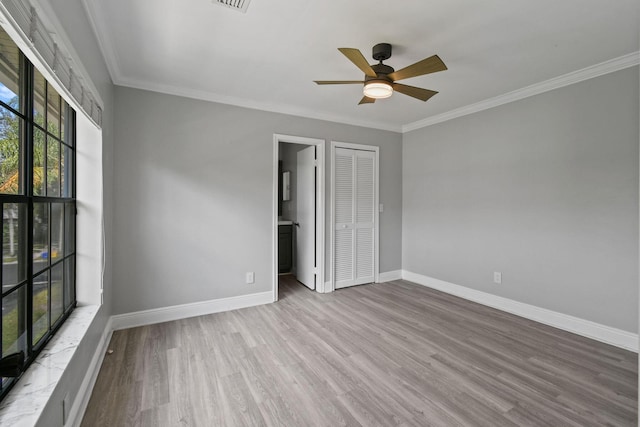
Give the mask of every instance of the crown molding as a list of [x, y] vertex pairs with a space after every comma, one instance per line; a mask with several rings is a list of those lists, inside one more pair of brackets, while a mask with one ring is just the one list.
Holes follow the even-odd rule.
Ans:
[[81, 0], [90, 24], [97, 41], [112, 81], [116, 85], [157, 92], [173, 95], [253, 109], [296, 116], [339, 123], [400, 133], [402, 130], [400, 125], [365, 120], [349, 119], [339, 115], [283, 104], [269, 103], [237, 97], [222, 95], [211, 92], [143, 81], [126, 77], [122, 73], [120, 65], [121, 63], [116, 50], [109, 36], [108, 26], [104, 19], [104, 15], [100, 9], [100, 0]]
[[472, 104], [402, 125], [365, 120], [351, 119], [338, 115], [285, 104], [272, 103], [218, 94], [211, 92], [143, 81], [126, 77], [122, 74], [118, 54], [109, 36], [108, 26], [100, 9], [99, 0], [82, 0], [82, 2], [113, 82], [117, 85], [195, 99], [284, 114], [400, 133], [405, 133], [523, 99], [596, 77], [631, 67], [640, 65], [640, 50], [635, 52], [519, 89]]
[[560, 76], [538, 83], [495, 97], [423, 119], [402, 126], [402, 133], [408, 132], [492, 108], [546, 92], [583, 81], [596, 77], [635, 66], [640, 65], [640, 50], [632, 53], [616, 58]]
[[396, 125], [374, 121], [351, 119], [334, 114], [316, 111], [285, 104], [268, 103], [236, 97], [216, 94], [211, 92], [180, 87], [125, 78], [114, 81], [116, 85], [138, 89], [212, 102], [275, 113], [285, 114], [307, 118], [332, 122], [387, 131], [398, 133], [402, 131], [401, 127]]
[[108, 35], [108, 26], [103, 18], [104, 14], [99, 9], [99, 1], [91, 0], [81, 0], [91, 27], [96, 38], [101, 52], [111, 78], [114, 83], [122, 79], [122, 75], [120, 66], [120, 62], [117, 51]]
[[101, 52], [112, 80], [115, 85], [151, 91], [206, 101], [219, 103], [253, 109], [296, 116], [339, 123], [400, 133], [402, 126], [374, 121], [347, 119], [338, 115], [284, 104], [268, 103], [237, 97], [216, 94], [212, 92], [138, 80], [124, 76], [121, 70], [119, 56], [109, 36], [108, 26], [104, 19], [104, 15], [100, 9], [100, 2], [96, 0], [82, 0], [89, 22], [98, 42]]
[[[290, 105], [267, 103], [242, 98], [220, 95], [210, 92], [125, 78], [111, 75], [116, 85], [151, 91], [253, 109], [345, 124], [400, 133], [405, 133], [464, 116], [530, 97], [603, 75], [639, 65], [640, 61], [640, 50], [632, 53], [616, 58], [560, 76], [476, 103], [400, 126], [372, 121], [348, 119], [338, 115], [311, 110]], [[93, 0], [82, 0], [89, 3]]]

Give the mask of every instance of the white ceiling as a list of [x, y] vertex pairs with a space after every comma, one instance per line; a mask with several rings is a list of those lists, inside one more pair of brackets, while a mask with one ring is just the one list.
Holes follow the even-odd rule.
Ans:
[[[210, 0], [84, 0], [115, 84], [153, 90], [238, 105], [399, 131], [414, 123], [597, 64], [639, 51], [639, 28], [640, 2], [636, 0], [528, 0], [412, 0], [377, 2], [369, 0], [252, 0], [246, 14], [217, 5]], [[385, 63], [399, 69], [437, 53], [448, 67], [447, 71], [405, 80], [404, 83], [441, 92], [425, 103], [397, 93], [390, 98], [368, 105], [357, 105], [362, 96], [362, 87], [358, 85], [318, 86], [312, 80], [360, 80], [364, 75], [338, 51], [338, 47], [358, 47], [372, 64], [371, 47], [380, 41], [393, 44], [393, 56]]]

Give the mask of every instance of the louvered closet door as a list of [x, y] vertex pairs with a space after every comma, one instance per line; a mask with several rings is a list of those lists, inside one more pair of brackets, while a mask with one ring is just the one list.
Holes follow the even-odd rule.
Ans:
[[335, 201], [334, 270], [336, 288], [374, 282], [375, 232], [375, 153], [370, 151], [336, 148], [334, 162]]

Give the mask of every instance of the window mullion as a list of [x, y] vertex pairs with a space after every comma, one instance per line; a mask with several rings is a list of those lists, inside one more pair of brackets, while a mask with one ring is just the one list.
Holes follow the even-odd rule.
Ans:
[[24, 67], [24, 73], [23, 78], [25, 88], [23, 97], [24, 113], [26, 118], [24, 134], [25, 138], [24, 146], [25, 158], [23, 165], [25, 171], [23, 180], [25, 185], [24, 194], [28, 196], [27, 205], [27, 225], [26, 234], [27, 246], [26, 250], [27, 278], [26, 292], [27, 304], [27, 311], [26, 315], [27, 327], [27, 360], [31, 360], [33, 353], [33, 252], [33, 190], [33, 173], [34, 159], [33, 152], [34, 148], [33, 139], [34, 134], [33, 127], [34, 92], [33, 83], [34, 74], [33, 67], [22, 54]]
[[[3, 276], [5, 267], [4, 262], [4, 203], [0, 203], [0, 213], [2, 220], [2, 229], [0, 233], [0, 239], [2, 242], [2, 249], [1, 253], [2, 257], [2, 263], [0, 266], [0, 287], [4, 290], [4, 281]], [[2, 295], [5, 292], [0, 292], [0, 312], [4, 312], [1, 307], [4, 307], [4, 299]], [[4, 340], [0, 340], [0, 358], [4, 354], [3, 341]], [[3, 321], [0, 321], [0, 337], [4, 337], [3, 330]]]
[[47, 197], [48, 195], [48, 161], [49, 139], [48, 129], [47, 125], [48, 105], [48, 83], [45, 82], [45, 87], [43, 105], [44, 103], [43, 112], [43, 125], [44, 145], [42, 178], [43, 182], [42, 196]]
[[48, 217], [48, 231], [47, 254], [47, 263], [48, 267], [47, 282], [47, 299], [48, 321], [48, 327], [47, 331], [45, 335], [50, 334], [52, 327], [52, 258], [52, 236], [53, 206], [51, 202], [47, 203]]

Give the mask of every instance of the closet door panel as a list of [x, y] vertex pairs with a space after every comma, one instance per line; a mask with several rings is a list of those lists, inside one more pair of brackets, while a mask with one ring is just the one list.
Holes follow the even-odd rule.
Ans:
[[355, 276], [354, 270], [355, 264], [354, 255], [355, 245], [354, 230], [355, 226], [354, 219], [355, 204], [354, 199], [354, 191], [355, 155], [352, 150], [336, 149], [334, 162], [335, 198], [334, 265], [335, 283], [337, 288], [353, 285]]
[[355, 277], [355, 284], [370, 283], [374, 281], [374, 259], [375, 255], [374, 246], [375, 205], [375, 153], [368, 151], [355, 151], [355, 158], [356, 169], [355, 176], [355, 215], [356, 219], [355, 224], [356, 231], [355, 256], [356, 260]]
[[334, 266], [335, 284], [337, 289], [344, 287], [373, 282], [375, 278], [375, 231], [376, 209], [375, 179], [376, 153], [372, 151], [336, 148], [334, 160], [334, 217], [335, 221], [334, 238]]
[[335, 230], [335, 272], [336, 288], [352, 285], [354, 280], [353, 245], [354, 247], [353, 229]]
[[356, 255], [355, 284], [359, 284], [370, 283], [374, 281], [374, 266], [373, 262], [374, 256], [374, 234], [373, 229], [367, 228], [358, 228], [356, 231], [356, 245], [357, 250]]

